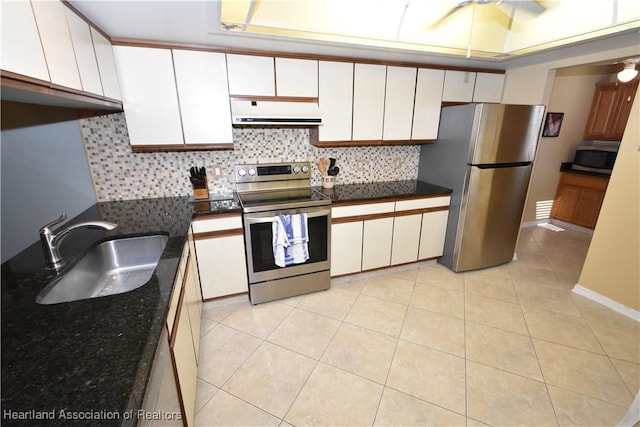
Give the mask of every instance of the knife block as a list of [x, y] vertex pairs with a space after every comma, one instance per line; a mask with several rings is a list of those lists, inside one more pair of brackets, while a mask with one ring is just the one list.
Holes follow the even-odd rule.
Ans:
[[208, 179], [209, 178], [205, 178], [205, 188], [194, 188], [192, 184], [192, 188], [195, 200], [203, 199], [207, 199], [209, 198]]

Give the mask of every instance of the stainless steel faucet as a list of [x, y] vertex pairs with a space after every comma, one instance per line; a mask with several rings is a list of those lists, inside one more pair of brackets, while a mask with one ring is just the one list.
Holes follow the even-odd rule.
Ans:
[[59, 249], [62, 242], [69, 233], [71, 231], [80, 227], [84, 227], [107, 230], [111, 230], [117, 227], [117, 224], [104, 221], [95, 221], [83, 222], [59, 229], [55, 234], [50, 228], [60, 223], [67, 217], [65, 212], [59, 218], [43, 226], [39, 231], [41, 241], [45, 255], [47, 267], [58, 269], [62, 267], [65, 263], [60, 254]]

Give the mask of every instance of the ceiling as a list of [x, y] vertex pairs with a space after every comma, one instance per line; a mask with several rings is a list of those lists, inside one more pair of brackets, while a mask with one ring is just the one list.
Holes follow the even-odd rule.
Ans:
[[112, 37], [254, 49], [371, 57], [384, 55], [387, 59], [416, 60], [440, 64], [504, 68], [506, 62], [544, 52], [556, 51], [567, 45], [575, 46], [614, 37], [629, 36], [637, 38], [640, 25], [640, 3], [636, 0], [331, 0], [194, 0], [175, 1], [154, 0], [70, 0], [71, 4]]

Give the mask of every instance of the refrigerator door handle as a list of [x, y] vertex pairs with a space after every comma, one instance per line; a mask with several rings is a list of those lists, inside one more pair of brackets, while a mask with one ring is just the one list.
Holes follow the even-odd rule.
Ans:
[[528, 166], [532, 164], [532, 162], [528, 161], [524, 162], [512, 162], [508, 163], [486, 164], [471, 164], [471, 166], [473, 166], [477, 167], [481, 169], [495, 169], [500, 168], [517, 167]]

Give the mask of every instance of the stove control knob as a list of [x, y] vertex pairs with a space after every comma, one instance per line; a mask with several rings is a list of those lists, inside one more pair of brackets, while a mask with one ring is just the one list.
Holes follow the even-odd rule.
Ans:
[[300, 172], [300, 168], [299, 166], [295, 166], [293, 169], [294, 174], [296, 174]]
[[309, 171], [309, 167], [305, 165], [301, 167], [303, 168], [301, 169], [303, 173], [307, 173]]
[[254, 176], [256, 174], [256, 170], [254, 168], [250, 168], [248, 171], [248, 173], [250, 176]]
[[245, 176], [247, 172], [246, 171], [245, 169], [239, 169], [238, 171], [238, 175], [241, 176]]

